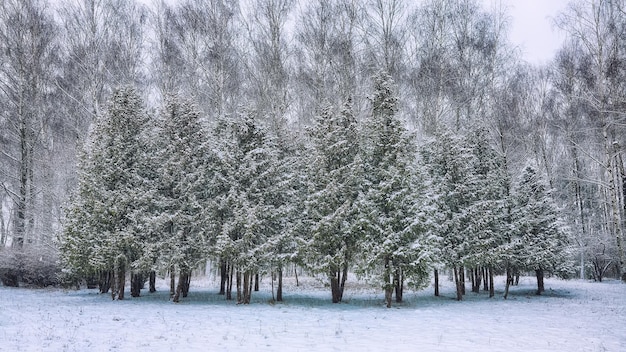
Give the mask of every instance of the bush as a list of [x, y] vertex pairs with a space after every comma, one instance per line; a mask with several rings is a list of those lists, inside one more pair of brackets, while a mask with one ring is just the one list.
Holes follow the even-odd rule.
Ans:
[[57, 252], [56, 250], [41, 246], [29, 246], [23, 249], [5, 249], [0, 251], [0, 280], [4, 286], [18, 287], [20, 283], [38, 287], [43, 287], [59, 284], [60, 270], [58, 265]]

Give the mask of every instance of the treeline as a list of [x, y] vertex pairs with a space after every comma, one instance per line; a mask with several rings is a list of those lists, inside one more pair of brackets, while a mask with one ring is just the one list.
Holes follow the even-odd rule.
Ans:
[[415, 141], [396, 114], [398, 101], [392, 78], [383, 71], [374, 76], [369, 115], [359, 123], [349, 100], [339, 111], [329, 106], [314, 120], [310, 129], [296, 138], [286, 130], [264, 122], [255, 111], [242, 110], [237, 116], [225, 116], [207, 126], [193, 103], [177, 96], [168, 97], [158, 116], [148, 115], [136, 90], [127, 88], [116, 91], [105, 114], [96, 123], [79, 166], [79, 190], [70, 207], [60, 244], [64, 263], [78, 279], [99, 276], [101, 292], [111, 290], [113, 298], [123, 299], [127, 272], [131, 272], [131, 295], [137, 296], [149, 272], [153, 289], [156, 272], [170, 272], [173, 300], [177, 302], [188, 294], [191, 271], [209, 260], [220, 265], [222, 292], [231, 300], [234, 279], [238, 302], [249, 303], [255, 275], [278, 275], [277, 300], [282, 301], [282, 272], [292, 262], [328, 279], [334, 303], [341, 301], [349, 270], [384, 288], [388, 307], [393, 297], [401, 303], [404, 284], [419, 288], [429, 281], [430, 270], [442, 267], [453, 268], [458, 290], [457, 299], [462, 300], [465, 267], [476, 273], [475, 286], [479, 288], [484, 267], [488, 271], [493, 296], [493, 271], [505, 270], [510, 281], [514, 272], [535, 271], [538, 281], [538, 295], [543, 291], [543, 271], [566, 275], [570, 269], [568, 236], [547, 186], [531, 165], [524, 169], [520, 181], [510, 182], [503, 158], [487, 143], [487, 130], [476, 127], [461, 140], [445, 129], [437, 132], [437, 138], [421, 147], [419, 158]]
[[[413, 209], [401, 200], [384, 216], [368, 211], [376, 225], [363, 222], [358, 239], [376, 228], [381, 234], [407, 225], [389, 220], [423, 218], [456, 233], [457, 239], [441, 240], [438, 248], [456, 248], [433, 254], [427, 261], [411, 261], [412, 254], [363, 247], [343, 253], [346, 263], [367, 253], [381, 261], [390, 279], [382, 285], [388, 290], [412, 271], [430, 271], [436, 262], [456, 270], [458, 276], [474, 267], [502, 269], [526, 266], [509, 259], [491, 262], [475, 253], [483, 235], [490, 250], [512, 241], [511, 228], [484, 235], [486, 224], [469, 236], [460, 209], [482, 214], [478, 207], [504, 200], [491, 222], [500, 222], [499, 215], [508, 214], [505, 223], [515, 224], [513, 194], [526, 165], [533, 165], [536, 178], [546, 180], [545, 188], [568, 227], [580, 277], [600, 280], [607, 275], [618, 277], [624, 272], [623, 240], [626, 206], [624, 160], [626, 19], [623, 0], [588, 0], [573, 3], [554, 21], [568, 38], [554, 60], [539, 68], [520, 61], [519, 51], [507, 41], [509, 21], [505, 8], [497, 4], [486, 10], [478, 0], [420, 1], [382, 0], [362, 1], [340, 0], [192, 0], [174, 3], [155, 1], [147, 5], [127, 0], [66, 0], [53, 3], [41, 0], [5, 0], [0, 3], [0, 275], [6, 285], [21, 281], [38, 285], [58, 282], [54, 275], [38, 276], [39, 272], [55, 273], [58, 269], [59, 234], [71, 227], [72, 219], [62, 206], [85, 185], [76, 164], [85, 164], [104, 122], [117, 105], [107, 103], [118, 87], [135, 87], [139, 108], [152, 137], [141, 136], [154, 155], [182, 168], [171, 176], [169, 195], [159, 194], [163, 207], [187, 192], [174, 188], [187, 171], [223, 163], [225, 155], [213, 152], [233, 149], [242, 132], [233, 127], [247, 119], [264, 131], [271, 145], [253, 157], [280, 161], [277, 166], [269, 161], [254, 172], [244, 167], [250, 160], [240, 159], [241, 171], [229, 171], [243, 188], [218, 203], [225, 208], [206, 207], [226, 218], [251, 204], [241, 195], [266, 182], [277, 188], [276, 197], [252, 196], [261, 205], [249, 217], [292, 199], [309, 199], [296, 206], [283, 207], [270, 221], [272, 230], [203, 228], [203, 233], [224, 236], [247, 231], [282, 234], [286, 240], [265, 243], [264, 253], [294, 253], [291, 246], [315, 248], [313, 244], [290, 242], [290, 233], [344, 232], [357, 221], [346, 220], [332, 228], [327, 222], [333, 209], [344, 215], [350, 207], [308, 208], [313, 199], [328, 201], [323, 185], [332, 182], [345, 193], [333, 199], [338, 205], [364, 201], [385, 205], [371, 192], [388, 191], [389, 185], [411, 183], [420, 205]], [[367, 171], [366, 166], [400, 161], [392, 157], [378, 160], [373, 154], [390, 152], [372, 141], [374, 108], [376, 73], [385, 71], [393, 82], [393, 115], [415, 138], [406, 144], [415, 149], [401, 167], [411, 169], [401, 181], [387, 181], [388, 174]], [[212, 160], [173, 158], [175, 143], [164, 140], [159, 122], [170, 103], [195, 111], [206, 136], [196, 141], [197, 155], [211, 156]], [[139, 189], [145, 181], [160, 178], [165, 166], [141, 159], [127, 161], [129, 174], [115, 182]], [[302, 171], [315, 165], [307, 158], [321, 142], [348, 154], [344, 159], [328, 156], [327, 162], [355, 163], [335, 169], [321, 182], [324, 163], [313, 177]], [[312, 264], [327, 256], [323, 245], [306, 262], [320, 272], [334, 271], [332, 285], [335, 300], [340, 300], [346, 266], [339, 260], [331, 267]], [[245, 276], [269, 264], [243, 263], [221, 253], [199, 253], [197, 258], [228, 259], [222, 267], [236, 280], [237, 269]], [[314, 131], [321, 118], [356, 120], [354, 129], [334, 137]], [[492, 178], [497, 168], [503, 174], [489, 195], [467, 193], [476, 171]], [[427, 149], [458, 153], [458, 169], [450, 182], [464, 187], [439, 185], [449, 166], [434, 166], [451, 161]], [[498, 165], [475, 169], [477, 141], [480, 137]], [[210, 174], [204, 198], [210, 199], [224, 191]], [[116, 262], [130, 269], [137, 265], [135, 249]], [[286, 254], [272, 257], [274, 271], [295, 257]], [[85, 268], [99, 267], [105, 259], [88, 256]], [[165, 253], [180, 245], [175, 241], [153, 251]], [[289, 222], [292, 210], [310, 220]], [[114, 201], [110, 217], [126, 205]], [[385, 243], [383, 235], [371, 235], [371, 243]], [[345, 235], [338, 242], [356, 243], [353, 235]], [[411, 248], [412, 238], [400, 236], [404, 247]], [[364, 276], [379, 265], [372, 261], [370, 269], [360, 268]], [[152, 225], [168, 221], [155, 215]], [[190, 207], [205, 200], [189, 198]], [[506, 255], [484, 249], [499, 259]], [[447, 238], [441, 229], [434, 238]], [[135, 162], [152, 166], [133, 168]], [[150, 212], [166, 213], [156, 206]], [[440, 209], [433, 215], [423, 209]], [[158, 264], [141, 263], [142, 269]], [[253, 158], [242, 151], [241, 158]]]

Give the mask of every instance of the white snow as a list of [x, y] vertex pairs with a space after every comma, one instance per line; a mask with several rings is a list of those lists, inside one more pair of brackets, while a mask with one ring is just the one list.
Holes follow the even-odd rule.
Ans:
[[[0, 351], [313, 351], [626, 351], [626, 285], [616, 281], [600, 283], [546, 279], [546, 293], [540, 297], [534, 295], [535, 280], [522, 277], [519, 287], [513, 287], [509, 300], [503, 300], [501, 290], [490, 300], [485, 292], [477, 295], [468, 291], [465, 302], [454, 301], [453, 284], [443, 279], [442, 298], [432, 296], [432, 287], [416, 293], [405, 292], [405, 302], [386, 310], [381, 292], [349, 281], [344, 296], [345, 303], [331, 304], [329, 290], [317, 281], [309, 278], [301, 279], [301, 287], [295, 287], [293, 278], [286, 278], [285, 303], [271, 304], [270, 282], [262, 282], [261, 292], [254, 292], [252, 304], [245, 306], [226, 301], [217, 293], [215, 280], [193, 278], [190, 296], [177, 305], [169, 301], [166, 280], [159, 281], [158, 292], [152, 295], [142, 290], [143, 297], [111, 302], [110, 296], [97, 294], [97, 290], [68, 291], [56, 289], [42, 290], [0, 287]], [[502, 289], [503, 278], [497, 278], [497, 288]]]

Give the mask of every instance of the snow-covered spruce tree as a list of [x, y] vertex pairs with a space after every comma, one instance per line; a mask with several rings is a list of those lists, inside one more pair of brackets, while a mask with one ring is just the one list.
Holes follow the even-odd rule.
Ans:
[[500, 246], [507, 241], [509, 214], [509, 194], [510, 180], [502, 157], [490, 144], [488, 131], [482, 127], [470, 129], [465, 137], [465, 144], [470, 155], [467, 179], [467, 191], [468, 201], [467, 208], [463, 210], [467, 217], [467, 222], [464, 254], [463, 261], [468, 270], [472, 270], [473, 284], [472, 290], [478, 293], [483, 275], [482, 267], [487, 269], [487, 274], [484, 280], [489, 280], [490, 295], [493, 295], [493, 269], [504, 262]]
[[456, 287], [457, 300], [462, 300], [464, 288], [463, 267], [467, 252], [469, 220], [467, 210], [471, 202], [469, 175], [472, 158], [471, 151], [467, 149], [461, 138], [445, 128], [436, 132], [434, 140], [424, 145], [421, 149], [422, 159], [430, 176], [433, 196], [429, 200], [430, 217], [434, 226], [431, 230], [433, 236], [440, 238], [439, 247], [442, 262], [453, 270]]
[[145, 136], [149, 120], [143, 109], [143, 103], [137, 92], [132, 88], [120, 88], [112, 94], [107, 112], [97, 120], [79, 165], [79, 184], [78, 191], [67, 211], [64, 229], [60, 239], [62, 258], [69, 269], [83, 275], [101, 273], [101, 292], [106, 292], [111, 284], [113, 298], [124, 299], [125, 275], [130, 263], [138, 259], [142, 252], [142, 244], [139, 240], [138, 225], [140, 213], [136, 211], [149, 192], [146, 186], [147, 161], [146, 152], [148, 148]]
[[365, 276], [380, 275], [380, 282], [385, 293], [387, 307], [391, 306], [394, 288], [396, 292], [396, 301], [401, 302], [404, 280], [415, 286], [421, 286], [427, 278], [434, 248], [426, 235], [422, 204], [423, 191], [416, 168], [416, 151], [414, 142], [397, 116], [397, 98], [394, 92], [394, 82], [386, 72], [379, 72], [374, 78], [374, 90], [371, 98], [372, 112], [363, 129], [363, 155], [364, 189], [359, 198], [358, 205], [360, 212], [359, 227], [362, 232], [359, 242], [359, 253], [362, 259], [358, 264], [358, 271]]
[[[514, 191], [514, 200], [511, 214], [512, 222], [512, 235], [511, 242], [505, 248], [509, 257], [510, 266], [516, 266], [523, 270], [534, 270], [537, 278], [537, 295], [541, 294], [544, 290], [543, 278], [546, 271], [561, 275], [565, 275], [573, 270], [573, 264], [570, 260], [569, 253], [570, 244], [567, 230], [560, 218], [557, 207], [546, 184], [533, 166], [526, 166]], [[505, 298], [508, 292], [508, 285], [505, 294]]]
[[298, 239], [303, 231], [303, 217], [307, 189], [304, 177], [303, 147], [294, 134], [280, 126], [268, 135], [268, 145], [270, 149], [275, 148], [266, 177], [270, 180], [267, 192], [268, 196], [264, 199], [270, 206], [273, 213], [267, 227], [266, 240], [260, 247], [260, 252], [263, 257], [261, 261], [266, 269], [272, 272], [272, 280], [277, 276], [276, 301], [283, 301], [283, 277], [285, 269], [289, 263], [297, 261], [299, 250]]
[[216, 170], [219, 191], [216, 201], [216, 205], [212, 212], [218, 231], [216, 242], [212, 249], [213, 255], [228, 263], [229, 273], [227, 299], [229, 299], [232, 286], [232, 277], [236, 274], [238, 301], [245, 304], [250, 302], [254, 275], [265, 266], [264, 260], [263, 246], [279, 227], [278, 224], [280, 212], [273, 199], [276, 195], [276, 187], [280, 187], [275, 163], [277, 159], [277, 149], [266, 130], [255, 117], [253, 113], [247, 112], [223, 124], [219, 166]]
[[152, 266], [151, 270], [160, 269], [169, 270], [172, 276], [177, 270], [179, 274], [178, 284], [171, 288], [174, 302], [179, 302], [180, 296], [187, 297], [191, 271], [206, 259], [206, 250], [210, 234], [205, 209], [210, 208], [214, 193], [212, 184], [215, 159], [209, 146], [208, 132], [201, 122], [201, 115], [192, 103], [177, 96], [171, 96], [166, 99], [165, 105], [160, 115], [157, 142], [159, 146], [155, 160], [158, 165], [158, 178], [156, 183], [157, 191], [151, 209], [146, 210], [151, 214], [152, 222], [149, 227], [146, 249], [144, 266]]
[[306, 204], [307, 237], [303, 242], [304, 257], [308, 267], [312, 272], [325, 274], [330, 282], [333, 303], [341, 302], [349, 268], [357, 252], [357, 242], [359, 231], [357, 227], [358, 214], [357, 201], [361, 189], [362, 179], [362, 170], [357, 123], [349, 100], [339, 113], [328, 105], [315, 120], [309, 134], [311, 141], [311, 149], [308, 166], [309, 195]]

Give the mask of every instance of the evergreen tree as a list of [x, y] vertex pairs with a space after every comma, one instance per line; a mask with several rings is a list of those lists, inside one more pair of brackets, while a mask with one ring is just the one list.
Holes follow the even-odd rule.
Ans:
[[396, 115], [397, 109], [397, 98], [393, 90], [393, 81], [387, 73], [381, 72], [374, 77], [374, 92], [371, 99], [372, 113], [364, 128], [363, 151], [365, 182], [363, 191], [358, 204], [361, 214], [359, 225], [363, 232], [360, 242], [360, 248], [363, 258], [359, 270], [366, 275], [382, 272], [381, 283], [385, 293], [387, 307], [390, 307], [394, 288], [396, 292], [396, 301], [401, 302], [403, 285], [406, 278], [415, 286], [421, 285], [428, 276], [427, 271], [433, 254], [430, 239], [426, 237], [425, 221], [420, 217], [423, 213], [422, 198], [423, 191], [415, 165], [416, 152], [413, 141]]
[[567, 274], [572, 268], [572, 263], [568, 260], [569, 250], [569, 244], [568, 233], [559, 216], [558, 209], [548, 189], [535, 168], [531, 166], [526, 166], [523, 171], [519, 182], [515, 190], [512, 214], [512, 235], [511, 242], [507, 247], [511, 265], [517, 266], [521, 269], [534, 270], [537, 277], [537, 295], [541, 294], [544, 290], [543, 280], [545, 270], [558, 274]]
[[[275, 160], [277, 160], [277, 148], [262, 125], [257, 120], [252, 113], [246, 112], [240, 117], [227, 122], [220, 127], [224, 136], [220, 150], [220, 167], [216, 170], [219, 190], [216, 206], [212, 212], [216, 222], [218, 231], [217, 240], [212, 253], [227, 262], [231, 272], [228, 276], [237, 275], [238, 302], [250, 303], [253, 280], [253, 276], [264, 267], [263, 245], [280, 228], [277, 224], [280, 212], [274, 199], [276, 188], [279, 182]], [[229, 279], [229, 292], [232, 287], [232, 280]], [[231, 294], [227, 293], [227, 299]]]
[[143, 104], [137, 92], [131, 88], [121, 88], [114, 92], [107, 111], [97, 122], [88, 145], [79, 165], [79, 187], [78, 192], [68, 210], [67, 219], [61, 239], [62, 256], [68, 266], [82, 274], [98, 272], [102, 273], [101, 292], [107, 292], [109, 284], [113, 287], [112, 298], [124, 299], [125, 275], [130, 263], [138, 259], [141, 254], [143, 245], [139, 239], [139, 226], [141, 213], [137, 211], [139, 205], [149, 192], [146, 182], [147, 150], [146, 134], [149, 119], [143, 110]]
[[179, 278], [173, 300], [177, 302], [181, 294], [186, 298], [191, 270], [196, 267], [205, 259], [210, 234], [205, 209], [210, 208], [214, 192], [212, 184], [214, 158], [209, 146], [208, 133], [201, 121], [201, 115], [193, 104], [176, 96], [171, 96], [167, 100], [160, 119], [160, 127], [157, 139], [160, 146], [156, 159], [158, 166], [158, 192], [152, 205], [154, 220], [151, 238], [144, 239], [152, 246], [146, 254], [147, 264], [156, 263], [157, 267], [179, 272]]
[[466, 211], [471, 203], [471, 199], [469, 178], [472, 155], [459, 136], [454, 135], [450, 131], [442, 129], [436, 133], [434, 140], [427, 144], [421, 149], [422, 159], [426, 166], [430, 178], [433, 195], [429, 201], [432, 212], [428, 214], [433, 220], [432, 235], [440, 239], [439, 246], [443, 263], [452, 268], [456, 286], [457, 300], [462, 300], [464, 288], [463, 267], [467, 252], [466, 244], [469, 236], [468, 227], [470, 220]]
[[304, 241], [306, 261], [312, 272], [325, 274], [330, 282], [333, 303], [341, 302], [348, 272], [357, 250], [357, 199], [361, 190], [362, 168], [358, 140], [357, 123], [349, 100], [338, 114], [328, 105], [315, 120], [314, 125], [309, 134], [312, 142], [312, 148], [309, 158], [308, 176], [310, 186], [306, 207], [308, 230], [309, 237]]
[[482, 270], [475, 270], [481, 267], [488, 268], [490, 272], [503, 261], [502, 254], [499, 250], [505, 241], [510, 219], [509, 214], [509, 177], [502, 158], [490, 144], [488, 132], [485, 128], [479, 127], [469, 131], [465, 138], [465, 145], [470, 154], [468, 175], [467, 179], [468, 205], [464, 211], [467, 217], [467, 234], [464, 245], [465, 246], [463, 262], [468, 268], [474, 270], [473, 291], [479, 292]]

